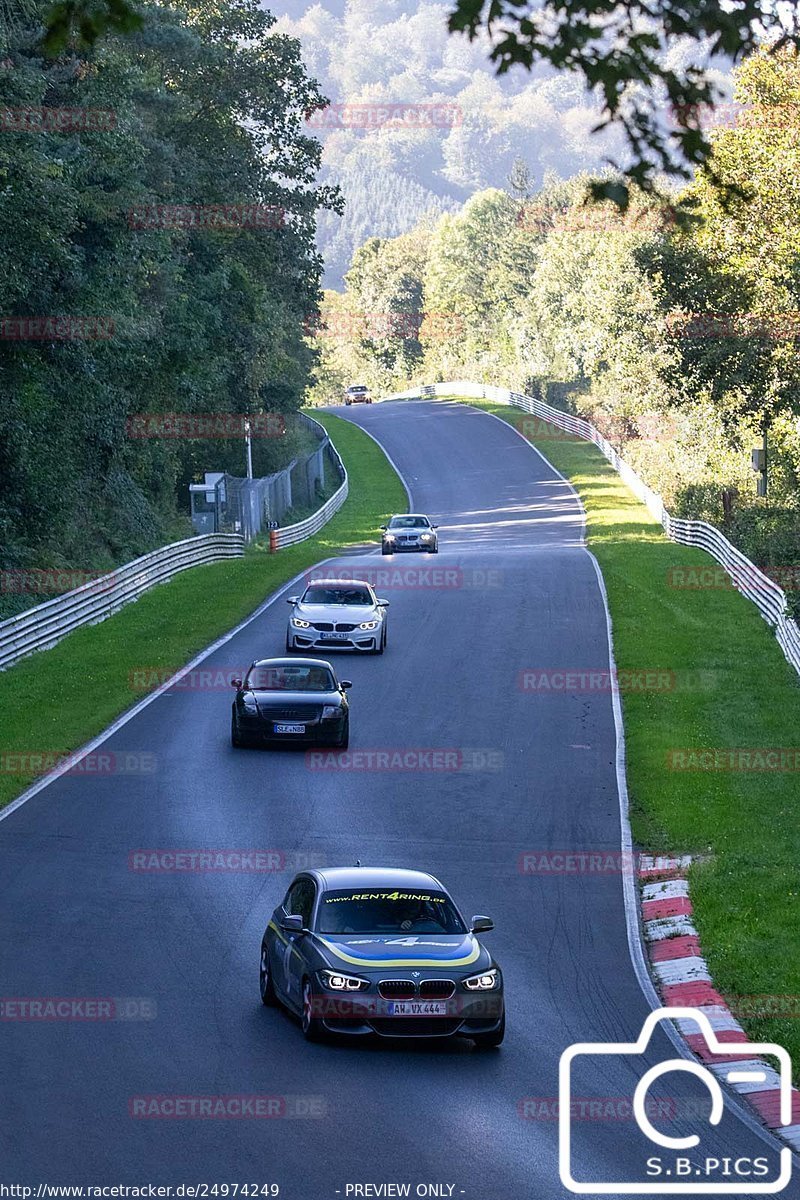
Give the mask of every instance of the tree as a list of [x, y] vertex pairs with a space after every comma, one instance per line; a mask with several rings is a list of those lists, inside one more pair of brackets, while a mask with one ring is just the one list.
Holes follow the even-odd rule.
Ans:
[[[622, 0], [566, 0], [532, 9], [526, 0], [457, 0], [449, 21], [451, 31], [464, 32], [473, 40], [484, 28], [492, 39], [491, 59], [501, 74], [518, 64], [529, 70], [542, 62], [580, 75], [589, 89], [602, 96], [604, 117], [599, 129], [615, 123], [621, 126], [633, 158], [628, 162], [613, 162], [623, 180], [598, 180], [592, 194], [613, 199], [625, 208], [630, 196], [630, 181], [645, 190], [653, 190], [659, 171], [689, 176], [692, 166], [703, 164], [712, 173], [711, 144], [703, 129], [704, 114], [722, 96], [711, 71], [696, 61], [722, 55], [738, 60], [757, 50], [768, 30], [777, 50], [800, 43], [796, 3], [766, 7], [758, 0], [740, 0], [735, 4], [710, 4], [705, 0]], [[696, 56], [677, 58], [668, 52], [676, 39], [688, 39], [699, 51]], [[672, 130], [664, 128], [663, 117], [665, 106], [675, 122]]]

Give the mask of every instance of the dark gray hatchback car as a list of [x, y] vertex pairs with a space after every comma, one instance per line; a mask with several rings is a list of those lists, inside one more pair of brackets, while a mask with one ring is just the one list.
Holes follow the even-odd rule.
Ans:
[[262, 939], [260, 963], [260, 994], [264, 1005], [281, 1004], [299, 1017], [307, 1040], [316, 1040], [330, 1032], [350, 1036], [413, 1037], [467, 1037], [483, 1048], [501, 1044], [506, 1026], [501, 969], [476, 936], [494, 928], [489, 917], [474, 916], [468, 928], [442, 883], [425, 872], [393, 868], [339, 867], [300, 872], [292, 882], [282, 902], [274, 911]]

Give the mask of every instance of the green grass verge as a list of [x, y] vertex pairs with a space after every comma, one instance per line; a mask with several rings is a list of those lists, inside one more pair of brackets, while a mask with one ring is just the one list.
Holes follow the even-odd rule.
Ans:
[[[622, 691], [633, 835], [643, 851], [708, 855], [709, 861], [692, 869], [691, 890], [696, 922], [713, 979], [752, 1036], [784, 1044], [800, 1065], [800, 956], [797, 945], [800, 911], [800, 800], [797, 774], [785, 771], [699, 770], [675, 769], [670, 752], [683, 749], [800, 747], [800, 681], [753, 604], [732, 589], [677, 590], [672, 571], [715, 565], [705, 552], [674, 544], [592, 444], [538, 437], [533, 442], [578, 491], [587, 512], [587, 540], [602, 569], [608, 593], [618, 671], [654, 670], [675, 673], [671, 691]], [[480, 401], [476, 406], [495, 413], [525, 433], [525, 413]], [[780, 1011], [789, 1015], [780, 1021], [757, 1014]]]
[[13, 771], [12, 753], [69, 753], [84, 744], [140, 698], [131, 674], [148, 667], [158, 671], [177, 669], [254, 610], [274, 590], [301, 571], [347, 547], [375, 541], [379, 525], [394, 512], [406, 510], [407, 498], [401, 481], [375, 442], [352, 424], [334, 416], [315, 412], [314, 417], [325, 425], [346, 465], [350, 481], [349, 497], [341, 509], [317, 536], [271, 555], [263, 546], [249, 549], [243, 558], [191, 569], [158, 586], [99, 625], [78, 629], [53, 649], [33, 655], [0, 674], [0, 711], [2, 715], [0, 808], [9, 802], [36, 777], [30, 770]]

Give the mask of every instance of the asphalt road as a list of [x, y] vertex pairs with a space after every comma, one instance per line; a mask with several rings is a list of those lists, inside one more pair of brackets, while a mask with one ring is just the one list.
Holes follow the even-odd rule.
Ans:
[[[620, 832], [612, 703], [608, 692], [545, 694], [520, 687], [524, 671], [608, 668], [606, 617], [591, 558], [582, 547], [582, 516], [572, 491], [504, 424], [459, 404], [398, 403], [350, 410], [347, 415], [382, 441], [412, 489], [414, 505], [440, 522], [441, 551], [438, 557], [361, 555], [341, 562], [358, 575], [391, 570], [377, 588], [391, 600], [387, 655], [336, 663], [353, 682], [351, 751], [457, 749], [463, 753], [459, 770], [376, 771], [359, 767], [313, 770], [303, 753], [231, 750], [229, 736], [230, 689], [183, 685], [161, 695], [110, 736], [101, 749], [140, 771], [63, 776], [0, 822], [0, 994], [5, 997], [131, 997], [146, 1000], [149, 1019], [97, 1021], [0, 1021], [0, 1182], [125, 1184], [276, 1183], [288, 1199], [334, 1200], [354, 1184], [446, 1185], [470, 1200], [565, 1197], [558, 1175], [556, 1103], [559, 1054], [574, 1041], [631, 1041], [649, 1010], [629, 957], [619, 873], [530, 874], [519, 868], [526, 854], [578, 850], [618, 852]], [[505, 972], [509, 1012], [507, 1041], [499, 1051], [477, 1053], [468, 1042], [307, 1045], [292, 1018], [259, 1005], [257, 986], [258, 947], [266, 920], [287, 887], [291, 872], [147, 874], [130, 869], [129, 856], [138, 849], [274, 849], [291, 862], [406, 865], [430, 870], [444, 881], [465, 913], [489, 913], [497, 924], [490, 943]], [[595, 1063], [583, 1072], [574, 1094], [606, 1100], [605, 1118], [575, 1123], [575, 1174], [591, 1180], [634, 1178], [650, 1148], [617, 1103], [630, 1095], [638, 1075], [629, 1061]], [[278, 1119], [133, 1119], [128, 1106], [134, 1096], [288, 1096]], [[702, 1132], [702, 1154], [775, 1158], [766, 1141], [728, 1110], [718, 1130], [704, 1130], [679, 1106], [697, 1096], [689, 1080], [662, 1092], [678, 1109], [668, 1132]], [[203, 671], [244, 667], [256, 656], [282, 653], [287, 609], [281, 598], [203, 662]], [[661, 1035], [647, 1064], [674, 1055]]]

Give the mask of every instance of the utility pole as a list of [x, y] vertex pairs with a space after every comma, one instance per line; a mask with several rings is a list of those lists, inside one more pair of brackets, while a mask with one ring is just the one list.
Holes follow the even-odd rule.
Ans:
[[246, 447], [247, 467], [247, 478], [252, 480], [253, 476], [252, 455], [251, 424], [249, 416], [245, 418], [244, 427]]

